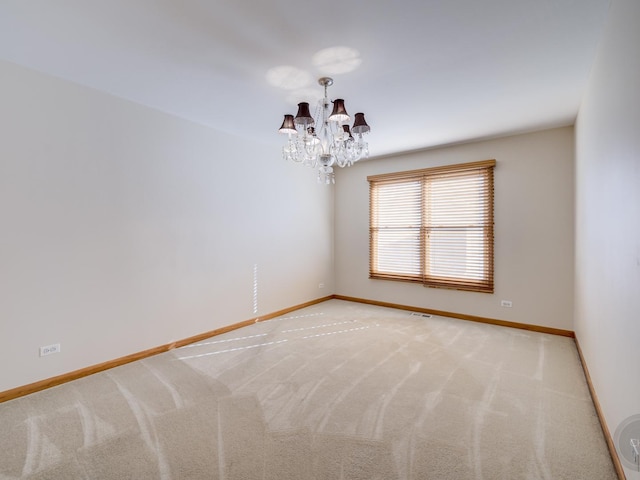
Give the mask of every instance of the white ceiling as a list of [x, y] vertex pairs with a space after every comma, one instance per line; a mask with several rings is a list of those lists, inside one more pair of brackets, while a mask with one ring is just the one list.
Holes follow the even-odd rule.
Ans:
[[611, 0], [368, 0], [327, 0], [317, 3], [286, 0], [4, 0], [0, 1], [0, 58], [84, 85], [237, 135], [250, 133], [262, 143], [281, 143], [277, 131], [284, 113], [296, 113], [288, 99], [292, 92], [272, 85], [266, 78], [273, 67], [292, 66], [299, 72], [282, 80], [307, 80], [308, 86], [322, 93], [315, 80], [326, 72], [313, 64], [314, 53], [330, 47], [347, 47], [359, 51], [360, 65], [349, 73], [331, 75], [336, 82], [329, 92], [331, 98], [345, 98], [348, 112], [364, 111], [372, 130], [368, 138], [372, 156], [574, 123]]

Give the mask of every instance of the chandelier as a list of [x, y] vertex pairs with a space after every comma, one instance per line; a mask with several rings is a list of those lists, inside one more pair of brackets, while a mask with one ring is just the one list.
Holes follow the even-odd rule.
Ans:
[[334, 99], [332, 112], [329, 113], [330, 101], [327, 94], [327, 88], [333, 84], [333, 79], [328, 77], [322, 77], [317, 82], [324, 87], [324, 98], [319, 101], [314, 116], [310, 114], [309, 103], [305, 102], [299, 103], [296, 116], [286, 114], [278, 132], [288, 135], [288, 140], [283, 149], [283, 158], [309, 167], [318, 169], [318, 183], [335, 184], [334, 165], [341, 168], [350, 166], [359, 160], [369, 156], [368, 144], [363, 139], [362, 135], [370, 131], [370, 127], [366, 122], [363, 113], [355, 113], [353, 126], [349, 128], [350, 117], [347, 113], [343, 99]]

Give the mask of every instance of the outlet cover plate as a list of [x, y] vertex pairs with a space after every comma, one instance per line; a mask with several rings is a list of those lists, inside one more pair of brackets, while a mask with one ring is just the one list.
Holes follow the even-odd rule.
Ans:
[[60, 353], [61, 348], [61, 344], [51, 344], [53, 345], [44, 346], [40, 347], [40, 355], [41, 357], [57, 353]]

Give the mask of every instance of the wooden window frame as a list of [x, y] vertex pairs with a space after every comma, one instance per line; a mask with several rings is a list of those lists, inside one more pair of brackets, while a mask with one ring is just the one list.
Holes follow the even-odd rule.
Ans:
[[[370, 186], [370, 261], [369, 278], [420, 283], [427, 287], [442, 288], [488, 293], [494, 293], [494, 174], [495, 160], [449, 165], [366, 177]], [[419, 247], [415, 236], [412, 242], [413, 251], [419, 249], [419, 254], [409, 254], [411, 261], [407, 263], [413, 270], [412, 272], [386, 271], [377, 267], [379, 258], [387, 252], [384, 262], [395, 255], [388, 250], [379, 254], [380, 233], [385, 229], [393, 229], [388, 225], [380, 225], [377, 219], [381, 216], [378, 212], [385, 207], [378, 199], [384, 187], [397, 186], [402, 189], [406, 184], [412, 203], [407, 206], [414, 214], [415, 221], [416, 181], [421, 187], [419, 226], [412, 224], [398, 228], [409, 235], [419, 235]], [[428, 218], [435, 213], [441, 219], [448, 208], [443, 202], [443, 197], [449, 195], [434, 196], [428, 191], [437, 181], [446, 182], [453, 182], [457, 179], [463, 180], [460, 184], [462, 189], [459, 199], [473, 199], [473, 205], [469, 210], [480, 211], [478, 223], [472, 225], [452, 226], [436, 225]], [[458, 277], [450, 272], [461, 265], [467, 266], [467, 261], [456, 260], [451, 264], [449, 274], [433, 275], [434, 269], [427, 264], [438, 257], [430, 254], [428, 250], [438, 241], [436, 233], [440, 234], [443, 240], [441, 244], [451, 249], [455, 236], [452, 232], [457, 229], [466, 233], [478, 232], [469, 263], [472, 272]], [[464, 187], [464, 179], [483, 178], [477, 191], [469, 187]], [[448, 260], [443, 252], [440, 269], [446, 269], [447, 265], [443, 266]], [[465, 209], [458, 208], [456, 214]], [[481, 235], [482, 240], [476, 239]]]

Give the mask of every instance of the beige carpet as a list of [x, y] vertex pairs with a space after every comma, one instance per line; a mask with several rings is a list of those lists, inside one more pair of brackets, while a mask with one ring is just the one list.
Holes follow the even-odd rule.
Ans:
[[274, 479], [335, 480], [445, 479], [583, 479], [603, 480], [616, 479], [572, 339], [438, 317], [425, 318], [402, 311], [333, 300], [266, 322], [259, 323], [203, 342], [86, 378], [30, 396], [0, 404], [0, 479]]

